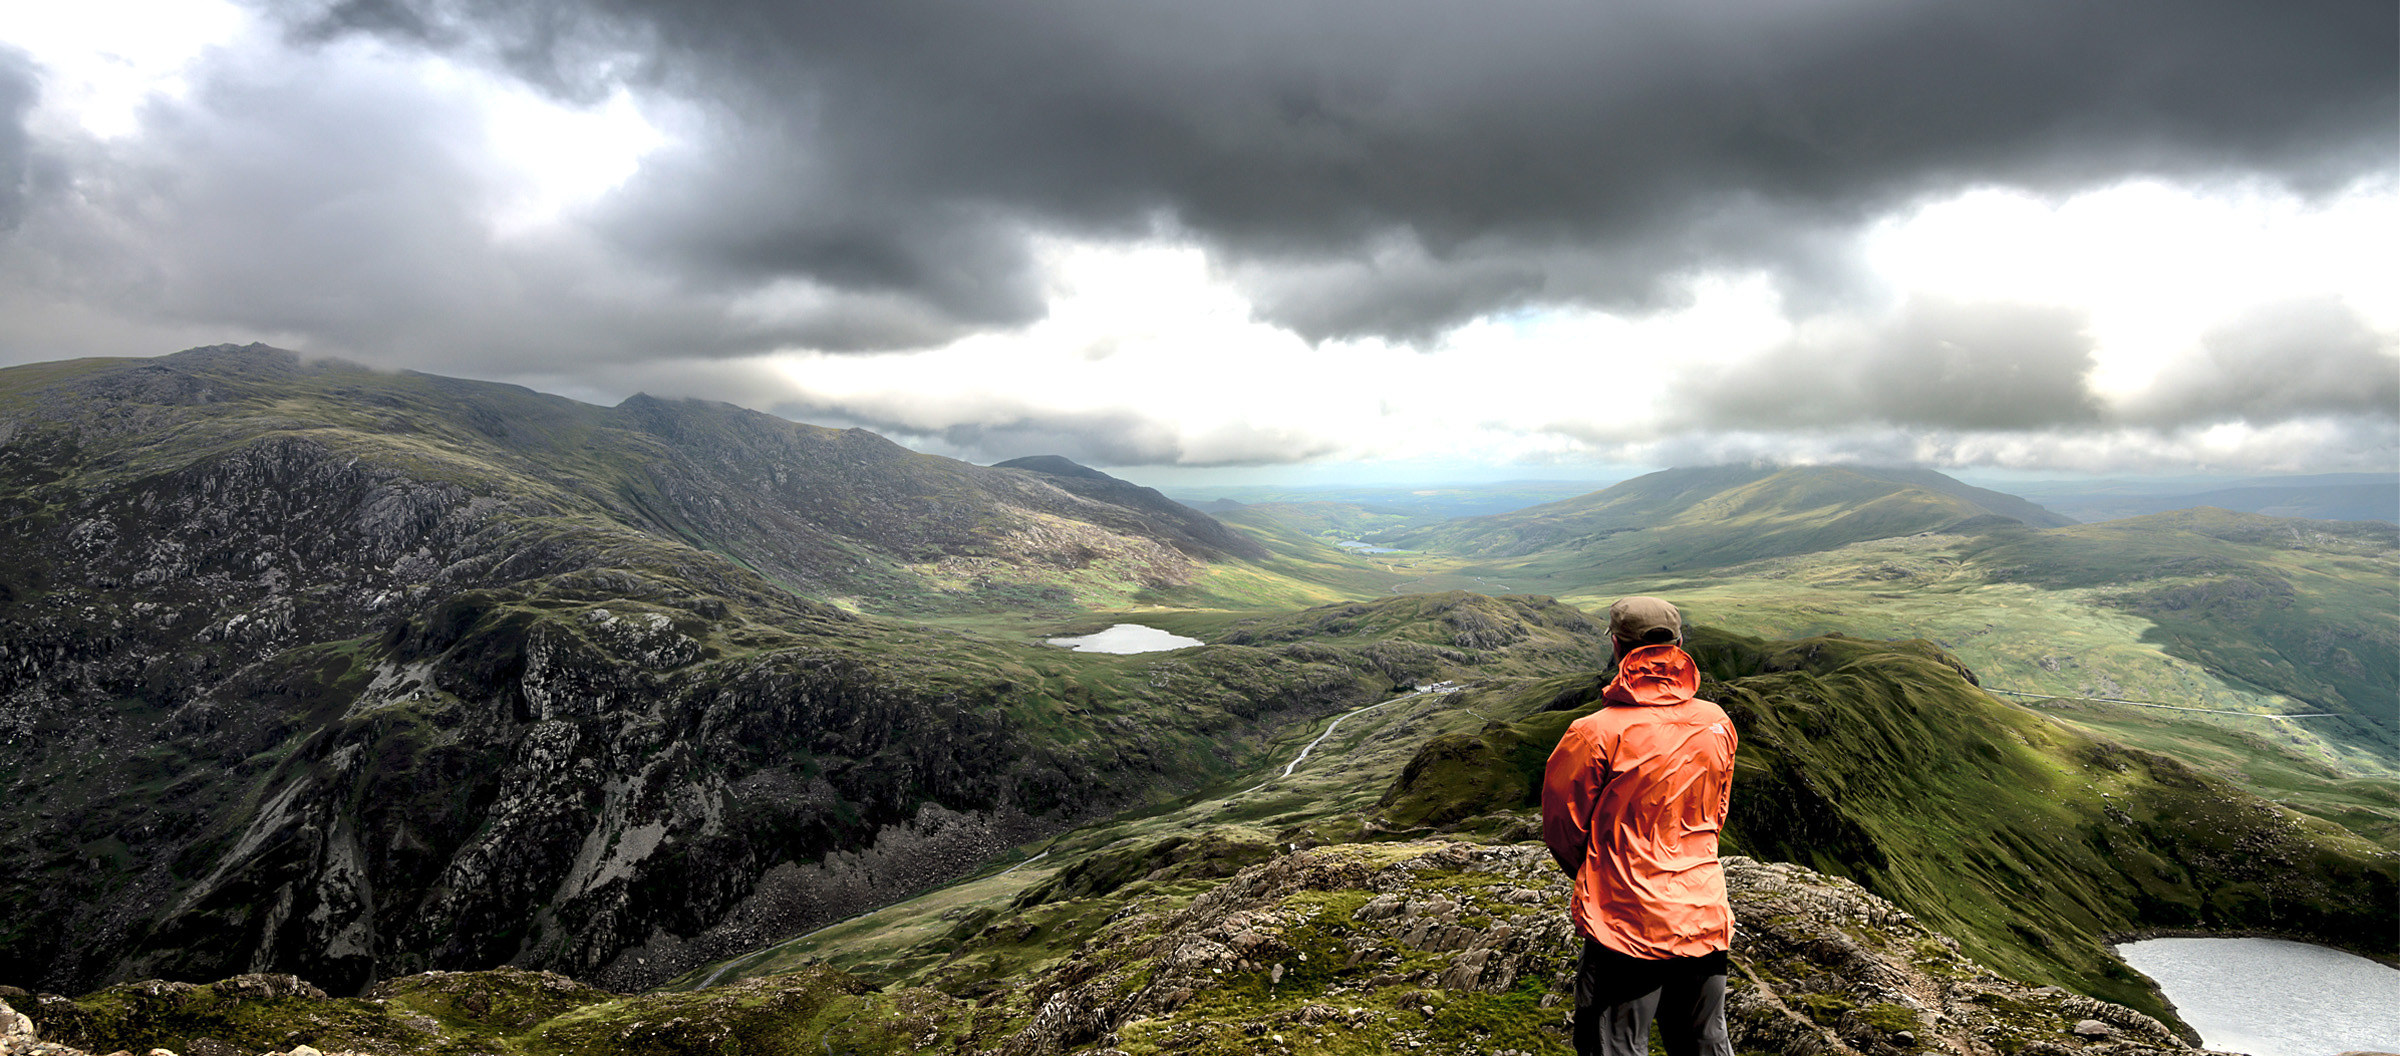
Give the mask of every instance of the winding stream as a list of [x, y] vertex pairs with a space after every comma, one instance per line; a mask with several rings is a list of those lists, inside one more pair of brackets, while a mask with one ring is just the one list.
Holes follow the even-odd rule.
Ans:
[[1330, 737], [1343, 721], [1350, 717], [1391, 704], [1410, 699], [1423, 694], [1426, 690], [1417, 690], [1405, 695], [1347, 712], [1334, 719], [1320, 735], [1303, 747], [1295, 758], [1277, 775], [1249, 789], [1244, 790], [1243, 794], [1256, 791], [1282, 778], [1290, 776], [1317, 746]]

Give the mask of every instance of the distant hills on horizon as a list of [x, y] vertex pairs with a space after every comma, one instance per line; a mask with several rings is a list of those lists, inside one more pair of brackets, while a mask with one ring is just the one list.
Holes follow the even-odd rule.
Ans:
[[[2400, 474], [2339, 473], [2225, 477], [2198, 476], [2061, 478], [2030, 481], [2001, 480], [1973, 472], [1849, 463], [1798, 465], [1749, 462], [1677, 466], [1665, 471], [1729, 468], [1815, 468], [1934, 473], [1967, 488], [2020, 498], [2072, 523], [2088, 523], [2205, 506], [2246, 513], [2320, 520], [2400, 522]], [[1636, 477], [1582, 480], [1522, 480], [1378, 484], [1230, 485], [1169, 487], [1164, 490], [1178, 502], [1212, 514], [1251, 505], [1348, 504], [1390, 516], [1428, 519], [1495, 515], [1602, 491]]]
[[2389, 474], [2353, 473], [2249, 477], [2229, 481], [2187, 478], [2148, 480], [2041, 481], [2012, 485], [2004, 489], [2086, 523], [2200, 507], [2212, 507], [2240, 512], [2318, 520], [2400, 522], [2400, 472]]
[[1220, 509], [1218, 517], [1288, 548], [1361, 539], [1398, 551], [1369, 556], [1406, 581], [1392, 589], [1548, 594], [1590, 612], [1629, 592], [1659, 594], [1692, 606], [1698, 620], [1768, 636], [1844, 633], [1937, 639], [2009, 689], [2159, 701], [2246, 713], [2333, 712], [2344, 720], [2275, 731], [2278, 741], [2303, 752], [2331, 751], [2379, 773], [2400, 764], [2400, 735], [2389, 713], [2400, 650], [2391, 559], [2400, 551], [2400, 523], [2293, 519], [2203, 506], [2082, 524], [2025, 499], [1920, 469], [1752, 464], [1670, 469], [1589, 493], [1475, 518], [1431, 518], [1343, 503], [1275, 503]]

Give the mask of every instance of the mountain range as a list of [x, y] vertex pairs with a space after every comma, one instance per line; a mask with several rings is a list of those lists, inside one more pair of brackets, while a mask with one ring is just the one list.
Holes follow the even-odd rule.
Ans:
[[[0, 940], [1, 979], [67, 993], [130, 980], [293, 972], [333, 995], [377, 993], [442, 1026], [391, 1051], [716, 1051], [699, 1041], [605, 1043], [574, 1023], [653, 1021], [665, 998], [586, 994], [742, 982], [747, 1001], [806, 1003], [808, 1027], [758, 1051], [817, 1051], [866, 1011], [914, 1022], [958, 1051], [1235, 1050], [1347, 1000], [1398, 1018], [1349, 1023], [1361, 1046], [1421, 1041], [1399, 1013], [1454, 999], [1477, 1044], [1543, 1052], [1547, 960], [1421, 934], [1336, 968], [1244, 953], [1235, 904], [1297, 955], [1306, 915], [1410, 890], [1458, 927], [1467, 888], [1547, 906], [1533, 877], [1376, 883], [1390, 862], [1504, 862], [1528, 836], [1527, 776], [1568, 719], [1594, 706], [1609, 647], [1592, 613], [1619, 593], [1663, 593], [1701, 624], [1693, 645], [1745, 738], [1729, 849], [1796, 869], [1773, 884], [1849, 883], [1925, 933], [2001, 977], [2061, 986], [2174, 1023], [2171, 1011], [2106, 949], [2110, 936], [2157, 929], [2276, 931], [2388, 954], [2400, 820], [2399, 528], [2200, 509], [2082, 525], [2025, 500], [1921, 470], [1746, 465], [1669, 470], [1575, 497], [1468, 519], [1323, 501], [1224, 506], [1217, 517], [1051, 455], [981, 467], [724, 405], [636, 396], [608, 409], [509, 387], [219, 345], [150, 360], [80, 361], [0, 369]], [[1783, 947], [1742, 950], [1759, 1038], [1878, 1053], [1905, 1009], [1849, 975], [1807, 985], [1773, 974]], [[94, 1045], [241, 1035], [242, 989], [137, 998], [120, 987], [44, 1019]], [[1127, 656], [1064, 651], [1040, 640], [1124, 619], [1203, 639], [1203, 647]], [[530, 1016], [503, 1024], [425, 972], [507, 967], [560, 983], [476, 974]], [[1203, 980], [1179, 960], [1203, 940], [1238, 951]], [[1921, 942], [1877, 971], [1923, 974]], [[1393, 553], [1334, 547], [1365, 535]]]
[[1085, 680], [1056, 650], [877, 617], [1170, 588], [1253, 544], [1151, 492], [917, 455], [866, 432], [822, 430], [720, 405], [635, 398], [605, 410], [504, 386], [301, 361], [271, 349], [214, 347], [155, 360], [57, 364], [1, 371], [0, 735], [9, 741], [0, 949], [46, 986], [276, 966], [351, 992], [395, 971], [517, 962], [635, 986], [766, 930], [835, 918], [1056, 827], [1228, 769], [1266, 727], [1360, 698], [1432, 663], [1411, 655], [1249, 652], [1195, 663], [1212, 688], [1159, 715], [1133, 705], [1158, 689]]
[[1710, 467], [1650, 474], [1591, 494], [1500, 514], [1463, 520], [1399, 536], [1395, 545], [1433, 548], [1476, 557], [1520, 557], [1537, 552], [1571, 550], [1594, 562], [1633, 562], [1659, 556], [1666, 572], [1678, 564], [1707, 567], [1827, 549], [1850, 542], [2010, 520], [2039, 527], [2063, 526], [2074, 522], [2013, 496], [1968, 486], [1928, 470], [1756, 465]]

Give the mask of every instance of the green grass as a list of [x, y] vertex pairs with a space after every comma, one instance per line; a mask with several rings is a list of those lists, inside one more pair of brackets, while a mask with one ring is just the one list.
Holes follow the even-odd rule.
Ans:
[[927, 1039], [960, 1034], [964, 1017], [953, 1001], [921, 993], [877, 994], [845, 973], [819, 967], [703, 994], [613, 995], [558, 977], [508, 969], [404, 978], [364, 999], [240, 996], [217, 988], [130, 983], [75, 1000], [71, 1011], [45, 1005], [44, 1037], [97, 1046], [140, 1049], [155, 1046], [190, 1052], [202, 1038], [250, 1052], [298, 1045], [444, 1056], [480, 1053], [520, 1056], [802, 1056], [840, 1045], [845, 1052], [877, 1054], [918, 1052]]
[[2054, 720], [2102, 738], [2176, 758], [2281, 806], [2331, 823], [2392, 850], [2400, 851], [2400, 780], [2352, 777], [2287, 745], [2268, 738], [2275, 727], [2246, 729], [2121, 705], [2073, 700], [2039, 702], [2038, 709]]

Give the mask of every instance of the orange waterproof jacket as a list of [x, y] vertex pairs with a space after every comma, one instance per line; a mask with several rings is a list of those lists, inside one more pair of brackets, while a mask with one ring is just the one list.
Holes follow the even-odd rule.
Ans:
[[1544, 838], [1556, 861], [1576, 878], [1571, 913], [1578, 932], [1624, 955], [1647, 959], [1698, 956], [1731, 947], [1732, 917], [1718, 854], [1718, 833], [1727, 817], [1736, 735], [1730, 720], [1716, 704], [1694, 698], [1699, 676], [1691, 658], [1673, 644], [1638, 647], [1620, 660], [1619, 673], [1602, 694], [1611, 705], [1573, 722], [1548, 760], [1543, 787]]

